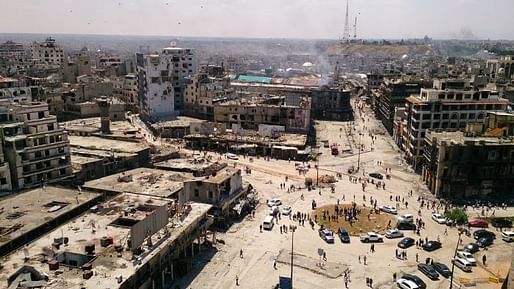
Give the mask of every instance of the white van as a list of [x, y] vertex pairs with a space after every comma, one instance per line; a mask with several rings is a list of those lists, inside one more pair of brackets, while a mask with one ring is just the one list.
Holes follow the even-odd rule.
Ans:
[[274, 225], [273, 221], [273, 217], [271, 216], [266, 216], [264, 219], [263, 224], [263, 228], [267, 230], [272, 230], [272, 229]]
[[453, 264], [454, 263], [456, 267], [460, 268], [462, 271], [467, 272], [471, 272], [472, 270], [471, 265], [472, 267], [471, 263], [466, 260], [462, 258], [457, 258], [453, 260]]

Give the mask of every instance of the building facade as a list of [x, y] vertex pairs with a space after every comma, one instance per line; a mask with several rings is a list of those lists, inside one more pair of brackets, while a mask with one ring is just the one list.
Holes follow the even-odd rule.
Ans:
[[48, 37], [45, 41], [41, 42], [34, 42], [31, 46], [31, 56], [33, 60], [37, 60], [41, 62], [49, 64], [62, 65], [65, 59], [64, 53], [64, 49], [60, 46], [56, 44], [55, 39]]
[[192, 50], [188, 49], [173, 47], [163, 48], [160, 54], [152, 54], [148, 55], [136, 54], [136, 59], [138, 75], [138, 89], [141, 113], [142, 117], [151, 121], [167, 120], [175, 118], [183, 108], [184, 100], [184, 93], [188, 82], [187, 77], [196, 72], [196, 60]]
[[1, 137], [4, 159], [8, 164], [10, 172], [12, 189], [20, 189], [38, 186], [43, 184], [56, 182], [71, 176], [70, 147], [68, 137], [64, 129], [59, 127], [55, 116], [50, 115], [47, 104], [43, 103], [27, 102], [16, 104], [0, 104], [0, 121]]
[[312, 118], [323, 120], [329, 120], [346, 121], [353, 120], [353, 111], [350, 102], [351, 90], [333, 89], [324, 86], [323, 88], [311, 90], [311, 114]]

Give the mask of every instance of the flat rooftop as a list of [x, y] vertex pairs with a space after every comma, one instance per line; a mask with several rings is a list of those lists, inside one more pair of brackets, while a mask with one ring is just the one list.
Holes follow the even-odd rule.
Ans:
[[305, 147], [307, 140], [307, 136], [302, 134], [298, 134], [282, 133], [279, 137], [275, 138], [264, 137], [260, 135], [256, 134], [252, 135], [236, 135], [230, 132], [228, 132], [222, 135], [209, 135], [209, 136], [198, 134], [192, 134], [185, 137], [187, 138], [196, 139], [207, 138], [214, 142], [219, 141], [225, 141], [236, 142], [240, 144], [251, 144], [272, 145], [276, 145], [298, 147]]
[[[99, 133], [101, 125], [100, 121], [100, 117], [94, 117], [88, 118], [74, 120], [60, 123], [62, 127], [69, 131], [83, 132], [94, 133]], [[119, 136], [123, 136], [129, 138], [138, 138], [142, 137], [138, 134], [138, 130], [134, 127], [127, 121], [111, 121], [111, 125], [110, 128], [112, 133], [111, 135]]]
[[184, 181], [194, 178], [191, 173], [181, 172], [176, 172], [147, 168], [138, 168], [133, 170], [128, 171], [108, 176], [95, 180], [89, 181], [84, 184], [84, 188], [88, 188], [97, 191], [117, 193], [127, 192], [137, 194], [162, 197], [168, 197], [182, 190]]
[[93, 136], [81, 136], [69, 135], [68, 138], [70, 142], [71, 147], [91, 149], [96, 150], [100, 150], [116, 152], [135, 153], [139, 152], [148, 148], [147, 146], [139, 142], [125, 141], [105, 138]]
[[207, 122], [207, 121], [200, 119], [190, 117], [182, 116], [178, 116], [176, 119], [167, 121], [162, 121], [152, 124], [153, 129], [168, 128], [177, 128], [186, 127], [190, 126], [191, 123], [200, 123]]
[[[182, 215], [176, 215], [168, 219], [168, 224], [150, 237], [154, 246], [148, 247], [146, 243], [142, 246], [143, 252], [135, 257], [131, 250], [125, 250], [127, 237], [130, 233], [130, 227], [117, 225], [117, 220], [128, 211], [128, 217], [133, 217], [137, 219], [144, 218], [147, 211], [138, 209], [145, 206], [158, 207], [173, 204], [172, 200], [132, 194], [122, 194], [99, 206], [98, 212], [89, 212], [65, 224], [25, 247], [29, 254], [29, 261], [23, 262], [25, 255], [23, 248], [5, 257], [3, 261], [4, 268], [0, 273], [0, 286], [7, 286], [7, 279], [23, 265], [31, 266], [40, 272], [49, 275], [49, 281], [44, 288], [49, 289], [111, 288], [109, 289], [119, 288], [123, 283], [118, 283], [117, 276], [123, 276], [123, 281], [127, 280], [163, 250], [175, 245], [177, 240], [187, 231], [201, 223], [212, 206], [207, 204], [190, 203], [190, 210], [185, 210]], [[82, 275], [84, 271], [79, 267], [60, 264], [59, 274], [49, 270], [49, 265], [44, 261], [68, 254], [78, 254], [82, 259], [87, 258], [85, 254], [85, 246], [95, 244], [95, 257], [86, 261], [92, 265], [92, 269], [95, 273], [88, 279], [84, 279]], [[57, 249], [50, 249], [55, 238], [65, 237], [69, 239], [68, 244]], [[112, 237], [113, 244], [103, 248], [99, 241], [104, 237]], [[118, 254], [114, 249], [114, 245], [120, 245], [125, 249]]]
[[96, 193], [87, 192], [56, 187], [48, 186], [49, 187], [34, 189], [8, 197], [0, 201], [0, 246], [1, 246], [47, 223], [87, 202], [101, 196]]
[[430, 131], [427, 135], [431, 141], [435, 138], [437, 143], [440, 145], [443, 142], [458, 144], [462, 145], [469, 142], [474, 142], [476, 145], [482, 142], [487, 145], [510, 145], [514, 146], [514, 138], [503, 138], [482, 136], [474, 137], [469, 137], [464, 135], [464, 132], [460, 131], [440, 131], [442, 132], [434, 131]]
[[189, 171], [191, 172], [196, 171], [200, 171], [205, 170], [217, 165], [221, 168], [227, 165], [225, 163], [213, 162], [207, 158], [201, 157], [192, 157], [194, 158], [189, 158], [171, 159], [153, 164], [156, 168], [169, 170], [176, 171]]

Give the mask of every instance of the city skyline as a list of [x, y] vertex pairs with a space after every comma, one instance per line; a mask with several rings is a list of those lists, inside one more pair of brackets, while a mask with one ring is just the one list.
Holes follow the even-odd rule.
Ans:
[[[0, 21], [1, 33], [98, 34], [117, 35], [172, 36], [207, 37], [277, 38], [337, 39], [343, 36], [346, 0], [304, 0], [292, 2], [283, 0], [276, 1], [266, 0], [257, 2], [244, 0], [229, 1], [225, 0], [215, 1], [197, 0], [184, 2], [164, 0], [141, 1], [129, 0], [112, 1], [107, 4], [98, 0], [83, 2], [64, 0], [29, 2], [24, 1], [10, 1], [3, 4], [10, 11], [24, 11], [24, 16], [28, 19], [40, 19], [36, 25], [31, 21], [19, 22], [19, 13], [7, 13]], [[509, 12], [514, 10], [514, 2], [506, 0], [496, 0], [492, 3], [476, 0], [443, 1], [375, 0], [357, 1], [349, 1], [350, 33], [353, 37], [355, 16], [357, 16], [357, 38], [372, 39], [422, 38], [426, 35], [436, 39], [514, 39]]]

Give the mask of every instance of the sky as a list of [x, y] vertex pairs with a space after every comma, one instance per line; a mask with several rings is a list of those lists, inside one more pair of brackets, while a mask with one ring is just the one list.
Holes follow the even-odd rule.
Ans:
[[[0, 18], [0, 33], [67, 33], [90, 34], [142, 35], [227, 37], [290, 38], [340, 39], [344, 32], [346, 0], [115, 0], [0, 0], [0, 8], [4, 12]], [[436, 39], [505, 39], [514, 40], [514, 0], [349, 0], [349, 21], [352, 36], [355, 16], [357, 16], [357, 37], [368, 39], [382, 39], [421, 38], [426, 35]]]

